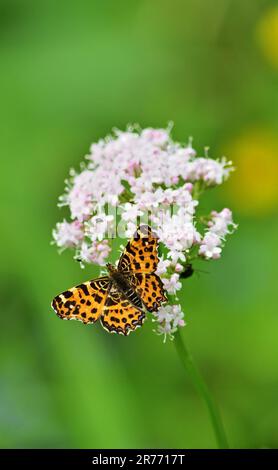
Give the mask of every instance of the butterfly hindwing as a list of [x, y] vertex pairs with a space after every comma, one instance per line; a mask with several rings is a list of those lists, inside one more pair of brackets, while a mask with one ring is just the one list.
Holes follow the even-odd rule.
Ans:
[[52, 303], [52, 307], [59, 317], [63, 319], [74, 319], [79, 320], [86, 324], [89, 323], [93, 323], [99, 318], [102, 313], [109, 289], [111, 285], [111, 279], [107, 276], [89, 281], [83, 283], [66, 291], [55, 297]]
[[166, 298], [163, 284], [159, 276], [154, 273], [132, 273], [129, 277], [129, 282], [133, 287], [139, 295], [147, 310], [151, 312], [157, 311], [163, 302], [167, 301], [167, 298]]
[[125, 335], [125, 336], [135, 329], [143, 324], [145, 317], [144, 311], [136, 307], [129, 302], [123, 294], [116, 289], [112, 287], [108, 294], [103, 311], [103, 314], [100, 319], [103, 326], [107, 331]]
[[150, 227], [146, 225], [142, 225], [137, 230], [132, 239], [128, 243], [119, 261], [118, 266], [119, 271], [124, 272], [152, 272], [156, 270], [158, 262], [158, 256], [157, 252], [158, 242], [157, 236], [151, 231]]

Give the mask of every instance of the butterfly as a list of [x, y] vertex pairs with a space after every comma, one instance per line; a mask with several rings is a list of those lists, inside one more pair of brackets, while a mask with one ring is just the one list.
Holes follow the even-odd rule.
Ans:
[[147, 311], [153, 312], [158, 310], [162, 303], [167, 301], [162, 281], [155, 272], [158, 264], [158, 256], [157, 252], [158, 240], [156, 236], [147, 225], [141, 225], [136, 231], [133, 237], [127, 244], [116, 267], [108, 263], [107, 265], [108, 275], [85, 282], [58, 295], [52, 300], [52, 307], [58, 316], [63, 319], [77, 319], [86, 324], [96, 322], [99, 318], [103, 328], [110, 332], [127, 335], [143, 324]]

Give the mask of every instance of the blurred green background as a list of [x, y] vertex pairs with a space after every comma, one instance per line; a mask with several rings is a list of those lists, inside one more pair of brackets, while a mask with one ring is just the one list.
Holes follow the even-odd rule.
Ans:
[[105, 136], [115, 126], [123, 129], [128, 122], [159, 128], [174, 120], [174, 138], [185, 142], [191, 134], [199, 153], [208, 144], [211, 156], [219, 157], [223, 154], [234, 160], [237, 170], [226, 185], [210, 192], [203, 204], [209, 208], [231, 207], [240, 230], [228, 240], [222, 260], [199, 266], [210, 273], [193, 276], [184, 282], [183, 303], [188, 325], [182, 333], [219, 404], [231, 447], [278, 447], [278, 427], [277, 205], [278, 197], [278, 9], [276, 1], [203, 0], [76, 1], [0, 0], [1, 194], [1, 242], [0, 443], [0, 447], [79, 447], [83, 448], [110, 447], [215, 447], [216, 443], [206, 409], [185, 375], [173, 344], [153, 334], [151, 321], [128, 338], [109, 335], [98, 325], [86, 327], [79, 322], [60, 322], [49, 306], [53, 296], [71, 286], [96, 275], [98, 270], [88, 268], [82, 272], [69, 251], [59, 256], [54, 246], [50, 245], [52, 227], [66, 214], [55, 206], [71, 166], [78, 167], [91, 142]]

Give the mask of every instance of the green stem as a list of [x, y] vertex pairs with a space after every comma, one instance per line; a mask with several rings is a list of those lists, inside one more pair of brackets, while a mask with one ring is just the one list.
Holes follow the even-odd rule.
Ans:
[[190, 378], [196, 389], [206, 404], [219, 448], [225, 449], [229, 448], [223, 425], [219, 411], [216, 404], [213, 399], [207, 386], [200, 373], [198, 369], [195, 365], [192, 357], [190, 353], [186, 347], [179, 329], [175, 334], [175, 345], [180, 358], [186, 372]]

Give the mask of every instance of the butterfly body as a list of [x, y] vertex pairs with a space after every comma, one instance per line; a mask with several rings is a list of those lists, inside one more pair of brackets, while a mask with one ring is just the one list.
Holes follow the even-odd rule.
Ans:
[[117, 290], [122, 293], [125, 298], [133, 305], [143, 310], [144, 310], [144, 305], [139, 295], [134, 288], [130, 283], [131, 277], [125, 274], [112, 265], [107, 263], [107, 267], [111, 281], [112, 286]]
[[127, 335], [138, 327], [142, 325], [145, 318], [146, 311], [157, 311], [161, 304], [167, 300], [165, 296], [162, 282], [155, 272], [158, 263], [157, 248], [157, 239], [148, 226], [141, 226], [136, 232], [132, 240], [127, 245], [116, 267], [107, 263], [108, 275], [81, 284], [62, 293], [54, 298], [52, 306], [59, 317], [63, 319], [77, 319], [86, 324], [93, 323], [99, 319], [106, 331]]

